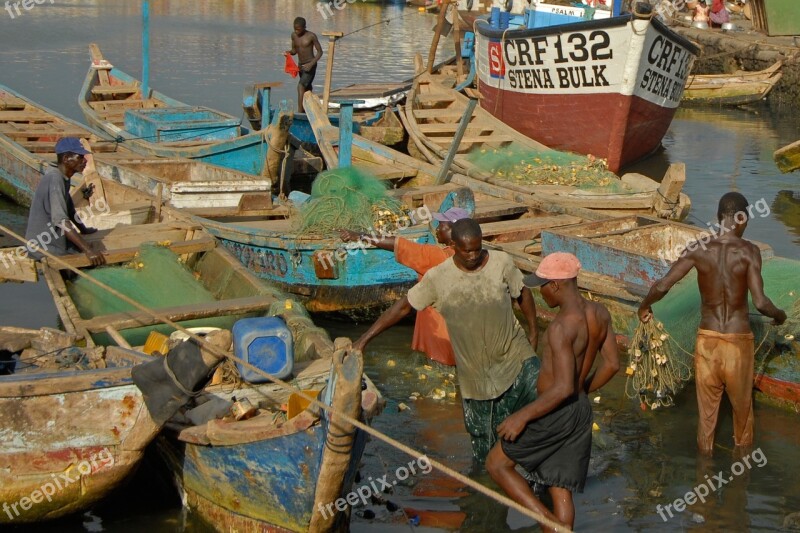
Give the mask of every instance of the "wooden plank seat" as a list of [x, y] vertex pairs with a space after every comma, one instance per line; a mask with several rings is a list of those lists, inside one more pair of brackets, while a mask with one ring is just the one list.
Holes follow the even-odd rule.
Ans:
[[[467, 136], [463, 137], [460, 144], [487, 144], [491, 145], [496, 144], [502, 144], [512, 142], [516, 139], [506, 135], [488, 135], [482, 136]], [[443, 137], [439, 138], [435, 137], [429, 137], [430, 140], [439, 144], [449, 145], [452, 144], [453, 139], [450, 137]]]
[[500, 242], [507, 242], [533, 238], [541, 234], [541, 231], [548, 228], [578, 223], [582, 219], [569, 215], [555, 215], [532, 218], [524, 218], [487, 223], [481, 224], [484, 239]]
[[455, 101], [455, 97], [446, 93], [429, 93], [425, 94], [417, 94], [416, 101], [422, 104], [439, 103], [450, 103]]
[[[447, 136], [447, 138], [453, 138], [456, 130], [458, 128], [458, 124], [431, 124], [429, 125], [420, 125], [421, 131], [426, 134], [426, 137], [432, 138], [436, 136]], [[475, 127], [470, 123], [463, 134], [467, 137], [476, 136], [493, 136], [494, 130], [489, 127], [478, 125]], [[422, 126], [431, 126], [424, 128]]]
[[117, 94], [134, 94], [138, 93], [140, 89], [138, 85], [110, 85], [96, 86], [91, 89], [91, 94], [101, 96]]
[[513, 216], [525, 213], [529, 210], [529, 207], [523, 204], [507, 200], [501, 199], [488, 198], [484, 200], [476, 200], [476, 206], [473, 218], [478, 221], [507, 216]]
[[105, 110], [116, 109], [121, 107], [126, 108], [149, 108], [164, 107], [167, 105], [159, 100], [150, 98], [151, 99], [125, 99], [117, 100], [97, 101], [89, 102], [89, 105], [96, 110]]
[[367, 161], [355, 160], [353, 163], [357, 168], [375, 176], [377, 178], [383, 180], [398, 179], [415, 177], [418, 173], [417, 169], [400, 167], [391, 167]]
[[421, 119], [429, 119], [433, 118], [438, 119], [444, 119], [453, 118], [458, 119], [462, 117], [464, 113], [463, 110], [452, 110], [448, 108], [442, 108], [438, 109], [414, 109], [413, 112], [414, 116]]
[[87, 137], [91, 134], [83, 129], [59, 129], [53, 128], [49, 129], [39, 128], [32, 128], [23, 130], [17, 129], [7, 129], [0, 124], [0, 133], [12, 139], [28, 139], [46, 137]]
[[[33, 153], [52, 153], [54, 150], [55, 141], [18, 141], [18, 144], [27, 150]], [[111, 152], [116, 151], [117, 148], [115, 143], [94, 143], [92, 146], [92, 152]]]
[[8, 111], [0, 110], [0, 122], [24, 122], [39, 123], [56, 122], [56, 118], [48, 114], [43, 113], [39, 111]]

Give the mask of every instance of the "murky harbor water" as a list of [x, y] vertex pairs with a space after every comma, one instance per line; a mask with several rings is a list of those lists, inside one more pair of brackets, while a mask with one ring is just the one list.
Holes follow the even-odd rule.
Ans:
[[[725, 448], [731, 445], [732, 426], [729, 408], [722, 409], [717, 457], [710, 463], [698, 461], [695, 451], [696, 406], [691, 385], [678, 398], [676, 408], [646, 413], [624, 395], [624, 379], [618, 377], [604, 390], [594, 414], [601, 431], [595, 433], [594, 456], [585, 493], [576, 496], [576, 529], [620, 531], [693, 529], [716, 530], [780, 530], [790, 514], [800, 511], [800, 420], [797, 415], [758, 402], [756, 409], [756, 442], [765, 458], [735, 476], [739, 468]], [[413, 52], [426, 54], [434, 18], [410, 8], [355, 3], [323, 21], [312, 0], [186, 0], [151, 2], [151, 84], [162, 92], [191, 104], [206, 105], [239, 116], [243, 84], [256, 81], [283, 81], [278, 98], [295, 98], [295, 82], [283, 74], [283, 50], [287, 48], [293, 17], [306, 15], [310, 30], [351, 32], [375, 24], [344, 39], [337, 45], [334, 87], [364, 81], [403, 80], [411, 75]], [[742, 191], [752, 204], [762, 198], [770, 208], [770, 215], [754, 219], [746, 235], [771, 244], [778, 255], [800, 259], [800, 208], [798, 175], [781, 175], [772, 161], [772, 150], [800, 138], [800, 118], [763, 106], [753, 110], [681, 110], [664, 140], [665, 150], [636, 168], [646, 173], [661, 175], [672, 161], [686, 162], [688, 179], [685, 190], [694, 201], [690, 221], [702, 225], [715, 220], [716, 203], [721, 193], [731, 189]], [[141, 72], [139, 1], [47, 1], [13, 19], [0, 10], [0, 82], [70, 117], [81, 120], [76, 100], [88, 63], [88, 43], [97, 42], [110, 61], [135, 76]], [[411, 327], [404, 324], [382, 335], [368, 347], [366, 370], [388, 399], [386, 411], [375, 421], [376, 428], [462, 472], [472, 472], [469, 442], [461, 421], [461, 406], [454, 400], [408, 400], [414, 391], [425, 395], [437, 386], [453, 391], [452, 379], [424, 368], [422, 356], [410, 352]], [[383, 498], [409, 511], [407, 515], [382, 501], [354, 509], [352, 531], [432, 530], [407, 524], [413, 512], [438, 521], [440, 529], [459, 522], [461, 531], [481, 532], [537, 530], [529, 521], [435, 473], [411, 476]], [[146, 462], [135, 479], [94, 512], [32, 531], [201, 531], [206, 527], [185, 514], [154, 457]], [[43, 283], [31, 285], [0, 284], [0, 323], [21, 326], [57, 325], [57, 316]], [[361, 476], [375, 478], [392, 473], [411, 459], [374, 439], [366, 449]], [[664, 521], [656, 508], [673, 502], [720, 471], [733, 479], [684, 511]], [[26, 211], [0, 200], [0, 223], [23, 230]], [[332, 336], [358, 337], [368, 325], [324, 321]], [[321, 87], [326, 55], [317, 76]], [[0, 235], [0, 246], [14, 244]], [[411, 408], [398, 410], [400, 402]]]

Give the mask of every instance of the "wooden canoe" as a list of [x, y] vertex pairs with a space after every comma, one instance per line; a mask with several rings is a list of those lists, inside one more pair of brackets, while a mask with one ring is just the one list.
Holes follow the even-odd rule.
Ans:
[[20, 205], [29, 206], [41, 176], [45, 169], [56, 161], [54, 150], [56, 142], [63, 137], [76, 137], [88, 141], [95, 154], [104, 154], [108, 160], [118, 157], [133, 157], [135, 153], [118, 145], [108, 137], [32, 101], [10, 88], [0, 85], [0, 193], [12, 199]]
[[777, 166], [784, 173], [795, 171], [800, 168], [800, 140], [799, 140], [775, 151], [773, 156]]
[[[92, 62], [84, 82], [79, 99], [79, 105], [88, 124], [118, 140], [136, 153], [158, 157], [195, 159], [255, 175], [270, 175], [270, 169], [265, 167], [270, 141], [263, 131], [250, 131], [242, 126], [239, 119], [221, 112], [201, 107], [191, 106], [153, 90], [147, 95], [142, 94], [140, 81], [113, 66], [104, 59], [97, 46], [93, 44], [91, 48]], [[282, 152], [286, 141], [275, 143], [275, 149]], [[272, 168], [273, 176], [278, 168]]]
[[[0, 339], [12, 338], [16, 346], [10, 349], [4, 341], [4, 349], [15, 352], [27, 350], [11, 375], [0, 375], [0, 420], [4, 444], [0, 453], [0, 500], [8, 504], [8, 511], [0, 514], [0, 524], [7, 525], [39, 522], [86, 510], [120, 484], [141, 460], [146, 447], [159, 430], [145, 407], [142, 394], [131, 380], [131, 367], [151, 359], [138, 352], [111, 347], [104, 351], [73, 347], [74, 338], [52, 330], [24, 330], [20, 328], [1, 327]], [[84, 357], [92, 361], [85, 369], [52, 367], [42, 368], [43, 355], [31, 360], [35, 355], [50, 351], [55, 346], [64, 359]]]
[[[525, 197], [542, 209], [558, 210], [590, 219], [594, 210], [594, 218], [634, 213], [649, 214], [679, 220], [687, 216], [690, 205], [689, 197], [680, 192], [686, 177], [682, 166], [675, 166], [660, 184], [646, 177], [637, 175], [621, 179], [612, 176], [604, 187], [608, 189], [581, 190], [568, 184], [548, 185], [524, 185], [512, 177], [495, 175], [480, 168], [469, 159], [468, 154], [505, 148], [514, 152], [542, 154], [543, 160], [550, 154], [562, 160], [564, 155], [520, 134], [481, 108], [476, 106], [453, 160], [454, 182], [472, 187], [479, 181], [509, 197]], [[468, 97], [442, 86], [423, 73], [417, 78], [401, 115], [410, 137], [409, 151], [435, 164], [441, 164], [453, 142], [459, 122], [467, 106]]]
[[782, 61], [778, 61], [765, 70], [754, 72], [738, 71], [731, 74], [708, 75], [698, 74], [690, 74], [681, 101], [681, 105], [704, 106], [714, 105], [719, 106], [737, 106], [755, 103], [765, 98], [782, 77]]
[[[252, 419], [235, 422], [225, 419], [196, 420], [192, 424], [185, 418], [172, 421], [157, 442], [157, 450], [170, 468], [186, 505], [217, 530], [321, 532], [347, 528], [349, 516], [337, 511], [323, 512], [327, 504], [346, 494], [350, 490], [367, 436], [314, 407], [303, 409], [294, 417], [292, 405], [300, 399], [284, 389], [271, 384], [236, 388], [230, 383], [206, 388], [197, 403], [214, 401], [226, 408], [232, 395], [239, 399], [245, 398], [260, 409], [259, 414]], [[381, 396], [366, 376], [367, 389], [362, 392], [362, 362], [360, 354], [336, 351], [323, 331], [318, 339], [327, 338], [327, 343], [316, 342], [308, 347], [312, 360], [300, 363], [292, 385], [356, 419], [369, 420], [382, 408]], [[280, 412], [280, 405], [289, 405], [289, 413]], [[330, 363], [344, 357], [343, 362]]]

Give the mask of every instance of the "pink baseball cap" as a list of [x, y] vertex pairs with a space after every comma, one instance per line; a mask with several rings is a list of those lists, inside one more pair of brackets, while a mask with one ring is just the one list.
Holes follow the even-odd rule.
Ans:
[[535, 273], [524, 276], [523, 281], [524, 285], [528, 287], [539, 287], [553, 280], [563, 280], [576, 278], [582, 266], [576, 256], [570, 253], [560, 252], [555, 252], [545, 257], [541, 262]]

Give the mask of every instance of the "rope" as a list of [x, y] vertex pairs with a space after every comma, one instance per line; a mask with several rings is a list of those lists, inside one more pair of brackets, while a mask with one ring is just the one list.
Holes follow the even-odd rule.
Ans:
[[[268, 373], [246, 361], [207, 342], [201, 337], [156, 311], [145, 306], [88, 275], [47, 251], [42, 249], [41, 253], [48, 259], [105, 290], [141, 311], [183, 333], [220, 359], [227, 358], [263, 376], [282, 388], [299, 395], [310, 403], [325, 411], [331, 416], [335, 415], [355, 427], [416, 459], [426, 454], [404, 444], [344, 413], [340, 413], [324, 403], [306, 394], [300, 389]], [[559, 532], [567, 532], [571, 530], [530, 509], [523, 506], [503, 495], [486, 487], [466, 476], [433, 459], [429, 459], [430, 464], [441, 472], [474, 489], [484, 495], [500, 503], [516, 510], [525, 516]], [[0, 225], [0, 230], [24, 244], [25, 239], [5, 226]]]
[[191, 391], [185, 388], [180, 382], [177, 377], [169, 366], [167, 357], [163, 357], [162, 360], [164, 369], [167, 375], [177, 388], [184, 394], [191, 397], [195, 397], [202, 393], [202, 389], [196, 392]]

